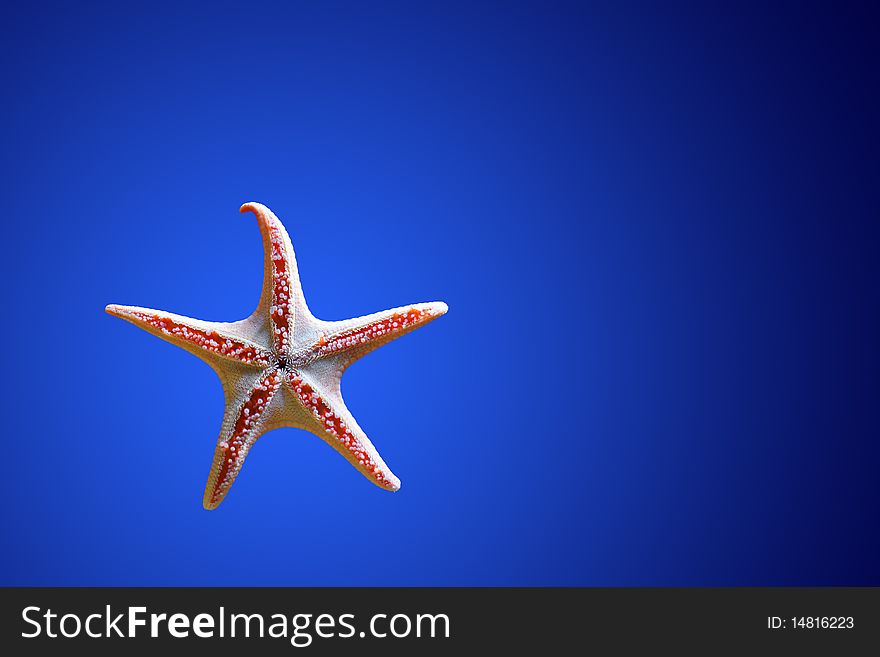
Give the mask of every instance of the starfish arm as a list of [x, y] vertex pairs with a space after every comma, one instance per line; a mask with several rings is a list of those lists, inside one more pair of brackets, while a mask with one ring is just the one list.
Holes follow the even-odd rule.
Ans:
[[304, 300], [294, 252], [290, 238], [284, 226], [271, 210], [262, 204], [250, 202], [241, 206], [240, 213], [253, 212], [257, 219], [263, 240], [264, 250], [264, 275], [263, 288], [257, 313], [268, 317], [268, 324], [272, 337], [272, 343], [277, 353], [283, 354], [289, 351], [295, 324], [298, 316], [302, 318], [311, 316]]
[[302, 373], [292, 372], [287, 375], [285, 381], [296, 398], [308, 412], [311, 422], [305, 428], [321, 438], [335, 449], [372, 483], [386, 490], [397, 491], [400, 487], [400, 481], [387, 466], [369, 439], [354, 419], [343, 402], [339, 392], [320, 391], [316, 383], [307, 381]]
[[316, 357], [321, 358], [337, 355], [342, 369], [377, 348], [430, 322], [446, 313], [449, 307], [444, 302], [429, 302], [396, 308], [345, 321], [326, 323], [327, 332], [321, 336], [314, 348]]
[[281, 376], [277, 370], [271, 369], [263, 373], [240, 398], [232, 398], [233, 404], [227, 403], [226, 412], [208, 478], [203, 499], [204, 509], [213, 510], [222, 502], [239, 473], [250, 449], [259, 437], [268, 429], [267, 420], [269, 406], [281, 385]]
[[226, 324], [201, 321], [167, 312], [139, 307], [110, 304], [105, 309], [107, 313], [125, 320], [171, 343], [186, 349], [216, 367], [219, 361], [230, 360], [261, 367], [270, 364], [271, 356], [265, 349], [237, 335]]

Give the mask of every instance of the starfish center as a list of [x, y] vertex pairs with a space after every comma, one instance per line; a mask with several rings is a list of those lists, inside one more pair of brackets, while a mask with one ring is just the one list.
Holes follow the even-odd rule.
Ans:
[[285, 363], [286, 367], [289, 371], [301, 369], [315, 360], [317, 354], [314, 349], [307, 347], [287, 354], [277, 360], [281, 368], [281, 362]]

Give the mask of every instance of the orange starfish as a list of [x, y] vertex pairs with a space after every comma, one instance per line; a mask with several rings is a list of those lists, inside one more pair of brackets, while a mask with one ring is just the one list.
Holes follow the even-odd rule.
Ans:
[[340, 389], [341, 377], [347, 367], [365, 354], [448, 312], [444, 302], [414, 304], [344, 321], [327, 322], [315, 318], [308, 309], [301, 288], [293, 247], [284, 226], [268, 208], [258, 203], [246, 203], [239, 211], [255, 213], [263, 238], [265, 252], [264, 283], [259, 305], [249, 318], [231, 323], [202, 321], [162, 311], [130, 306], [108, 305], [105, 310], [191, 352], [208, 363], [220, 377], [225, 393], [225, 413], [202, 503], [207, 510], [220, 505], [240, 471], [250, 448], [261, 435], [277, 427], [297, 427], [314, 433], [337, 450], [369, 480], [386, 490], [397, 491], [401, 481], [391, 472], [343, 402]]

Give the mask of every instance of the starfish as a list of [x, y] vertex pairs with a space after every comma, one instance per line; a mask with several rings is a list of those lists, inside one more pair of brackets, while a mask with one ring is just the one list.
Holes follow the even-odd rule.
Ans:
[[304, 299], [292, 244], [282, 222], [265, 206], [258, 203], [245, 203], [239, 212], [254, 212], [261, 232], [265, 251], [263, 289], [257, 308], [248, 318], [231, 323], [202, 321], [163, 311], [132, 306], [108, 305], [105, 311], [191, 352], [208, 363], [220, 377], [225, 397], [225, 413], [203, 499], [205, 509], [214, 509], [222, 502], [241, 469], [249, 451], [259, 437], [277, 427], [297, 427], [312, 432], [333, 447], [373, 484], [390, 491], [398, 491], [401, 482], [389, 469], [343, 402], [340, 386], [343, 372], [354, 362], [375, 349], [445, 314], [448, 308], [444, 302], [420, 303], [342, 321], [321, 321], [311, 314]]

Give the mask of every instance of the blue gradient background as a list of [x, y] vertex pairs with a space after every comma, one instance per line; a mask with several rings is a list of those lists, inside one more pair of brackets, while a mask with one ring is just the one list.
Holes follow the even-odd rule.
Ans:
[[[3, 358], [2, 585], [683, 585], [880, 584], [878, 516], [878, 90], [876, 19], [866, 10], [794, 5], [760, 9], [646, 5], [296, 4], [288, 8], [224, 3], [176, 8], [101, 6], [3, 10], [2, 28]], [[348, 371], [343, 386], [350, 407], [404, 485], [396, 495], [371, 486], [324, 443], [304, 431], [278, 430], [260, 440], [229, 497], [216, 513], [203, 511], [200, 500], [222, 415], [222, 390], [212, 370], [194, 357], [102, 312], [107, 302], [147, 305], [206, 319], [235, 321], [253, 311], [260, 288], [262, 253], [256, 222], [236, 209], [250, 199], [273, 207], [291, 232], [309, 304], [319, 318], [340, 319], [414, 301], [446, 300], [449, 315], [375, 353]]]

